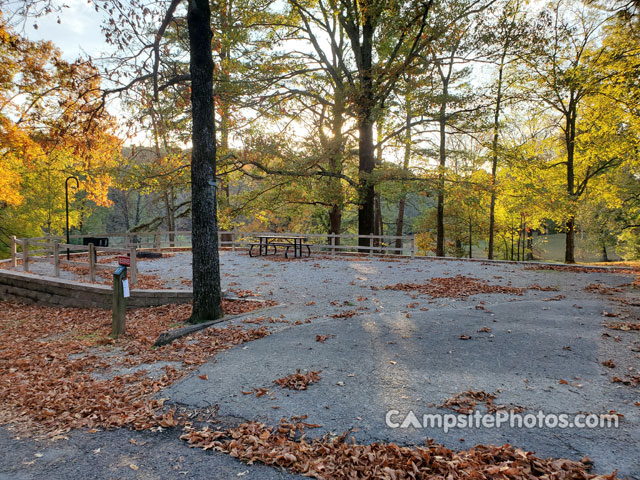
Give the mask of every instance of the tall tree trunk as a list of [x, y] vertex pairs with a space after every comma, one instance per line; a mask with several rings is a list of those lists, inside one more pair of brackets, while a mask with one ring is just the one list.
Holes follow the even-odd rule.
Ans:
[[444, 209], [445, 196], [446, 154], [446, 125], [447, 127], [448, 90], [454, 68], [456, 53], [460, 45], [460, 38], [457, 43], [452, 47], [445, 69], [439, 59], [434, 57], [433, 60], [437, 67], [438, 72], [442, 85], [442, 98], [439, 110], [438, 118], [439, 124], [439, 161], [438, 184], [437, 215], [436, 256], [444, 256], [445, 252]]
[[[374, 212], [374, 236], [380, 236], [384, 235], [384, 231], [382, 214], [381, 203], [381, 197], [380, 193], [376, 192], [374, 200], [375, 209]], [[381, 246], [381, 238], [375, 238], [373, 243], [375, 247]]]
[[[230, 112], [229, 101], [224, 91], [220, 99], [221, 106], [220, 121], [220, 155], [223, 156], [229, 154], [229, 120]], [[222, 193], [217, 199], [219, 205], [223, 211], [229, 207], [230, 203], [230, 199], [229, 174], [217, 176], [218, 191]], [[228, 246], [232, 244], [233, 240], [233, 233], [226, 232], [220, 235], [221, 246]], [[227, 75], [223, 75], [223, 82], [228, 82]]]
[[[334, 204], [329, 212], [329, 234], [340, 235], [341, 231], [342, 210], [339, 206]], [[334, 241], [334, 245], [340, 245], [340, 237], [335, 237]]]
[[167, 231], [172, 231], [171, 220], [171, 207], [169, 198], [169, 194], [166, 190], [163, 195], [163, 198], [165, 206], [165, 216]]
[[[406, 110], [407, 108], [405, 127], [405, 140], [403, 166], [403, 171], [408, 172], [411, 155], [411, 123], [412, 119], [411, 102], [411, 98], [410, 94], [407, 94], [407, 100]], [[398, 206], [398, 212], [396, 222], [396, 236], [400, 237], [403, 235], [404, 225], [404, 218], [407, 193], [401, 185], [402, 191]], [[398, 238], [395, 242], [396, 253], [402, 254], [402, 239]]]
[[526, 232], [526, 238], [527, 244], [526, 249], [527, 247], [527, 252], [525, 260], [530, 261], [534, 260], [533, 249], [533, 233], [531, 229], [527, 229]]
[[191, 170], [192, 194], [192, 232], [193, 310], [189, 322], [194, 323], [217, 319], [223, 316], [221, 301], [220, 272], [217, 231], [217, 214], [215, 182], [216, 152], [213, 87], [213, 63], [211, 46], [212, 34], [210, 26], [211, 14], [209, 0], [190, 0], [188, 4], [187, 22], [189, 34], [192, 118], [192, 147]]
[[[123, 197], [123, 215], [125, 226], [125, 231], [129, 231], [131, 227], [130, 223], [129, 200], [130, 195], [130, 191], [124, 191], [123, 193], [122, 191]], [[135, 224], [137, 225], [137, 221]]]
[[[221, 63], [219, 71], [220, 84], [218, 99], [220, 107], [219, 134], [220, 144], [218, 155], [223, 157], [229, 154], [229, 140], [231, 125], [231, 100], [229, 90], [231, 86], [231, 81], [226, 60], [231, 59], [231, 50], [229, 42], [222, 42], [219, 54]], [[230, 204], [230, 183], [229, 174], [225, 174], [217, 176], [218, 191], [222, 193], [217, 199], [220, 208], [227, 211]], [[231, 35], [230, 23], [231, 7], [231, 1], [219, 3], [221, 22], [221, 28], [224, 35]], [[221, 246], [230, 246], [233, 242], [233, 233], [226, 232], [220, 235]], [[226, 166], [221, 168], [226, 171]]]
[[[565, 126], [565, 138], [567, 153], [567, 160], [566, 164], [567, 170], [567, 191], [571, 212], [574, 209], [576, 198], [574, 174], [574, 155], [576, 128], [577, 106], [572, 94], [569, 104], [568, 113]], [[565, 225], [566, 231], [565, 254], [565, 263], [571, 264], [575, 263], [575, 217], [572, 212], [568, 218]]]
[[500, 115], [501, 111], [503, 76], [504, 65], [508, 44], [505, 42], [499, 66], [496, 100], [494, 115], [492, 149], [491, 182], [490, 209], [489, 222], [488, 259], [494, 259], [495, 214], [495, 207], [497, 194], [496, 189], [496, 180], [498, 161], [499, 122]]
[[[140, 223], [141, 215], [141, 195], [139, 191], [136, 192], [137, 195], [134, 221], [134, 225], [138, 225]], [[131, 238], [131, 242], [137, 244], [138, 242], [138, 236], [134, 234]], [[129, 228], [126, 230], [129, 231]]]
[[[322, 131], [320, 140], [323, 145], [328, 151], [328, 158], [329, 170], [333, 173], [339, 174], [343, 172], [343, 157], [344, 143], [343, 132], [345, 105], [344, 93], [341, 85], [336, 85], [334, 89], [334, 101], [332, 107], [332, 112], [331, 127], [332, 137], [328, 142]], [[340, 235], [342, 230], [341, 226], [344, 201], [344, 195], [340, 178], [332, 178], [329, 180], [331, 191], [330, 197], [333, 202], [329, 211], [329, 234]], [[340, 237], [334, 237], [334, 245], [340, 245]]]
[[[231, 80], [228, 63], [231, 58], [231, 46], [230, 42], [222, 42], [219, 49], [220, 63], [218, 71], [219, 84], [217, 89], [220, 114], [219, 125], [219, 139], [220, 151], [216, 152], [221, 156], [226, 156], [229, 152], [229, 140], [231, 125]], [[229, 36], [233, 34], [231, 25], [232, 1], [227, 1], [219, 2], [218, 6], [221, 23], [221, 34], [225, 36]], [[229, 201], [229, 181], [226, 175], [218, 181], [220, 181], [220, 190], [224, 193], [223, 197], [218, 199], [218, 202], [226, 206]]]
[[[376, 190], [375, 197], [374, 226], [374, 235], [379, 236], [384, 235], [384, 231], [382, 211], [382, 201], [380, 192]], [[383, 121], [380, 117], [377, 122], [377, 129], [376, 127], [377, 136], [376, 145], [377, 143], [376, 154], [376, 168], [381, 168], [383, 161], [383, 147], [382, 143], [383, 139]], [[373, 243], [375, 247], [380, 247], [382, 243], [381, 238], [376, 238]]]
[[473, 243], [472, 238], [472, 219], [470, 216], [469, 221], [468, 235], [469, 249], [469, 257], [471, 260], [472, 256], [472, 247]]
[[[399, 237], [403, 235], [404, 225], [404, 217], [406, 201], [406, 194], [403, 194], [399, 201], [398, 208], [398, 212], [396, 222], [396, 230], [395, 235]], [[397, 238], [395, 241], [396, 254], [403, 254], [403, 242], [401, 238]]]
[[139, 191], [137, 191], [136, 207], [135, 212], [134, 225], [138, 225], [140, 223], [141, 211], [141, 195]]
[[[445, 250], [444, 214], [444, 202], [446, 155], [446, 102], [444, 99], [440, 109], [439, 118], [439, 129], [440, 133], [439, 154], [438, 192], [437, 203], [437, 228], [436, 251], [436, 256], [445, 256]], [[448, 94], [446, 86], [443, 89], [445, 97]]]
[[522, 236], [523, 230], [523, 219], [522, 214], [520, 218], [520, 223], [518, 231], [517, 250], [517, 261], [520, 261], [521, 257], [520, 256], [521, 247], [521, 243], [523, 235]]
[[[380, 194], [376, 192], [374, 199], [374, 203], [375, 207], [374, 212], [374, 235], [379, 236], [383, 235], [382, 211], [381, 210], [381, 201]], [[380, 238], [375, 238], [373, 243], [376, 247], [380, 246]]]
[[511, 245], [510, 260], [513, 261], [514, 259], [514, 249], [515, 233], [513, 225], [513, 222], [511, 222], [511, 226], [510, 230], [511, 236]]
[[79, 233], [84, 233], [83, 229], [85, 218], [85, 211], [86, 211], [85, 207], [85, 203], [84, 200], [81, 204], [80, 211], [80, 215], [78, 227]]
[[445, 190], [446, 149], [446, 130], [447, 120], [448, 88], [452, 70], [452, 64], [456, 48], [452, 53], [448, 69], [448, 73], [445, 73], [439, 63], [437, 63], [439, 75], [442, 82], [442, 102], [440, 106], [438, 119], [439, 121], [439, 161], [438, 184], [437, 211], [436, 256], [445, 256], [445, 250], [444, 212]]
[[565, 226], [566, 230], [565, 235], [566, 238], [565, 243], [565, 263], [570, 264], [575, 263], [575, 258], [574, 254], [575, 250], [575, 218], [572, 214], [566, 221]]
[[[225, 98], [222, 102], [221, 115], [221, 128], [223, 133], [221, 136], [220, 146], [222, 151], [221, 155], [225, 155], [229, 154], [229, 138], [230, 108]], [[230, 206], [230, 183], [229, 174], [219, 176], [217, 181], [220, 183], [219, 188], [223, 195], [218, 199], [219, 203], [226, 207]]]
[[154, 140], [154, 144], [156, 156], [156, 162], [160, 162], [162, 158], [162, 153], [160, 147], [160, 134], [159, 130], [158, 121], [156, 117], [155, 109], [153, 105], [151, 105], [150, 112], [152, 123]]
[[[373, 73], [372, 69], [373, 55], [373, 37], [375, 29], [373, 21], [375, 11], [365, 10], [362, 26], [362, 40], [359, 47], [359, 55], [360, 63], [359, 68], [361, 93], [358, 106], [359, 148], [359, 180], [360, 190], [359, 194], [360, 208], [358, 214], [358, 233], [362, 236], [368, 236], [374, 232], [375, 189], [372, 176], [375, 166], [373, 130], [374, 121], [373, 114], [375, 103], [373, 88]], [[359, 246], [368, 246], [370, 240], [366, 238], [359, 238]], [[357, 42], [356, 38], [351, 38], [352, 43]]]
[[[358, 234], [361, 236], [367, 236], [374, 233], [375, 191], [372, 176], [374, 169], [375, 162], [373, 136], [373, 122], [368, 120], [363, 120], [359, 128], [359, 168], [360, 178], [359, 182], [360, 188], [360, 206], [358, 214]], [[359, 238], [359, 246], [369, 246], [369, 238]]]
[[169, 238], [170, 246], [173, 247], [174, 246], [175, 236], [173, 232], [175, 231], [175, 221], [174, 198], [173, 189], [170, 187], [168, 191], [165, 192], [164, 196], [166, 215], [167, 224], [167, 228], [169, 232]]
[[606, 245], [605, 241], [603, 240], [601, 243], [601, 256], [600, 261], [603, 262], [609, 262], [609, 260]]

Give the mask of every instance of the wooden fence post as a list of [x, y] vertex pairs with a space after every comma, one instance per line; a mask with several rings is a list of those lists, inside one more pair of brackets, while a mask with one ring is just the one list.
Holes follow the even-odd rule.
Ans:
[[28, 259], [29, 240], [26, 238], [21, 241], [22, 245], [23, 270], [23, 271], [28, 272], [29, 270], [29, 264], [28, 266], [29, 258]]
[[60, 269], [59, 248], [59, 240], [55, 239], [54, 241], [53, 239], [53, 254], [54, 276], [59, 278], [60, 274]]
[[95, 246], [93, 243], [89, 243], [88, 248], [89, 248], [88, 252], [89, 258], [89, 276], [90, 282], [95, 282], [95, 260], [96, 262], [95, 254], [96, 254], [95, 250]]
[[157, 232], [155, 235], [154, 243], [154, 247], [156, 251], [160, 251], [160, 236]]
[[232, 245], [232, 252], [235, 252], [236, 250], [236, 229], [234, 228], [231, 233]]
[[369, 256], [371, 257], [373, 254], [374, 236], [373, 233], [370, 234], [369, 245]]
[[412, 233], [410, 236], [410, 251], [412, 261], [414, 258], [415, 260], [415, 234]]
[[16, 238], [13, 234], [11, 237], [11, 262], [12, 268], [16, 268], [17, 266], [17, 245]]
[[335, 254], [335, 244], [336, 236], [333, 232], [332, 234], [330, 234], [329, 238], [331, 249], [331, 253], [334, 254]]
[[136, 251], [136, 247], [130, 247], [130, 268], [131, 284], [132, 286], [136, 284], [137, 282], [137, 268]]

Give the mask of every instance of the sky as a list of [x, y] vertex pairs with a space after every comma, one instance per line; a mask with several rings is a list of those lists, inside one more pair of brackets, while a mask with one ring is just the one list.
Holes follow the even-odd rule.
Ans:
[[81, 55], [97, 57], [108, 48], [100, 29], [101, 17], [86, 0], [55, 0], [56, 5], [66, 4], [70, 8], [64, 8], [60, 14], [60, 24], [57, 23], [58, 14], [51, 15], [37, 19], [38, 29], [33, 28], [34, 20], [29, 20], [25, 25], [22, 33], [32, 40], [51, 40], [62, 52], [65, 60], [73, 61]]
[[[97, 12], [87, 0], [53, 0], [56, 6], [66, 5], [59, 14], [52, 14], [35, 20], [31, 19], [27, 22], [16, 27], [19, 32], [31, 40], [41, 40], [52, 41], [62, 52], [63, 58], [68, 61], [73, 61], [80, 57], [86, 58], [90, 56], [95, 59], [114, 48], [107, 44], [101, 30], [103, 15]], [[127, 115], [123, 110], [119, 98], [111, 97], [107, 104], [107, 110], [118, 119]], [[129, 140], [138, 143], [145, 143], [145, 135], [139, 134]], [[119, 136], [127, 135], [125, 131], [118, 131]], [[33, 26], [37, 22], [37, 29]]]

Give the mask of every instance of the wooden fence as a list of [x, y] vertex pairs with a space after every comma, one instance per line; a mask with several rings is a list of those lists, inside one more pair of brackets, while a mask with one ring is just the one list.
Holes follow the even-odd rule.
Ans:
[[[250, 232], [234, 231], [218, 231], [218, 240], [220, 248], [227, 248], [232, 250], [248, 248], [250, 243], [255, 242], [256, 236], [262, 235], [279, 236], [305, 236], [312, 250], [327, 253], [350, 252], [374, 254], [410, 256], [413, 260], [415, 256], [415, 240], [414, 235], [399, 236], [385, 235], [369, 235], [365, 236], [345, 234], [322, 234]], [[70, 238], [79, 239], [86, 237], [104, 237], [109, 238], [110, 245], [122, 245], [124, 249], [134, 246], [139, 249], [150, 249], [158, 251], [191, 247], [191, 231], [156, 231], [154, 232], [131, 232], [83, 235], [71, 235]], [[400, 247], [396, 246], [396, 240], [400, 240]], [[362, 239], [366, 245], [360, 245]]]
[[[131, 263], [129, 268], [131, 285], [135, 285], [137, 280], [136, 254], [140, 250], [148, 250], [187, 249], [191, 247], [191, 231], [175, 231], [171, 232], [157, 231], [158, 232], [115, 233], [83, 235], [71, 235], [70, 238], [77, 239], [88, 237], [105, 237], [109, 239], [109, 247], [96, 246], [92, 243], [85, 245], [62, 243], [62, 237], [11, 238], [11, 266], [16, 269], [21, 262], [23, 271], [30, 272], [30, 262], [38, 260], [51, 260], [54, 277], [60, 277], [60, 265], [74, 265], [88, 268], [88, 279], [95, 282], [97, 270], [111, 270], [118, 266], [114, 263], [98, 263], [95, 258], [99, 253], [129, 255]], [[413, 235], [405, 236], [372, 235], [364, 236], [344, 234], [339, 235], [327, 234], [267, 233], [271, 236], [303, 236], [308, 239], [307, 243], [314, 252], [335, 254], [345, 252], [373, 255], [403, 255], [413, 259], [415, 255], [415, 241]], [[219, 247], [233, 250], [248, 249], [250, 244], [260, 235], [268, 235], [264, 232], [243, 232], [235, 231], [219, 232]], [[87, 261], [81, 261], [80, 252], [87, 252]], [[66, 258], [67, 251], [74, 252], [68, 261]], [[400, 246], [396, 245], [396, 240], [400, 240]]]
[[[130, 282], [134, 286], [137, 282], [137, 265], [136, 261], [137, 247], [133, 245], [118, 247], [106, 247], [96, 246], [92, 243], [85, 245], [69, 244], [61, 243], [63, 239], [59, 237], [39, 237], [18, 239], [14, 235], [11, 239], [11, 265], [15, 270], [21, 262], [23, 271], [30, 272], [30, 262], [38, 260], [46, 260], [50, 259], [55, 277], [60, 277], [60, 265], [67, 265], [87, 267], [89, 281], [95, 282], [97, 270], [114, 270], [118, 265], [114, 263], [100, 263], [96, 262], [99, 253], [128, 255], [131, 263], [129, 268]], [[81, 261], [78, 252], [87, 252], [87, 261]], [[73, 253], [69, 260], [65, 259], [68, 251]]]

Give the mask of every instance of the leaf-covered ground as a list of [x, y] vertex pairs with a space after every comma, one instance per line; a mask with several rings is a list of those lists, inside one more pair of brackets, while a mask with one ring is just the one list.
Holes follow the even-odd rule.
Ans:
[[469, 277], [461, 275], [457, 275], [453, 277], [445, 277], [431, 278], [429, 282], [425, 284], [407, 283], [400, 283], [383, 287], [387, 290], [394, 290], [411, 292], [413, 291], [436, 298], [462, 298], [474, 295], [486, 293], [496, 293], [522, 295], [524, 289], [509, 286], [493, 285], [484, 280]]
[[[145, 429], [139, 435], [152, 435], [160, 427], [173, 427], [173, 439], [186, 427], [183, 438], [195, 446], [222, 452], [245, 462], [258, 462], [317, 478], [567, 479], [612, 478], [616, 475], [595, 477], [588, 472], [593, 457], [598, 472], [609, 472], [620, 465], [625, 477], [634, 463], [622, 457], [603, 462], [603, 451], [629, 451], [619, 443], [636, 437], [628, 432], [637, 423], [629, 408], [602, 394], [602, 388], [619, 392], [637, 388], [639, 377], [629, 362], [636, 356], [637, 320], [629, 277], [613, 277], [587, 269], [538, 269], [527, 271], [518, 266], [462, 262], [410, 262], [387, 259], [314, 257], [290, 261], [223, 255], [223, 285], [237, 297], [270, 298], [282, 304], [265, 316], [252, 316], [178, 340], [169, 347], [150, 348], [160, 332], [182, 326], [190, 308], [173, 306], [129, 311], [127, 320], [128, 334], [116, 341], [110, 340], [110, 311], [18, 307], [0, 303], [0, 421], [52, 437], [75, 437], [110, 428]], [[438, 411], [515, 410], [552, 405], [573, 395], [584, 399], [577, 408], [600, 412], [599, 401], [624, 413], [621, 432], [597, 432], [583, 440], [565, 433], [562, 438], [540, 440], [546, 433], [530, 432], [512, 437], [515, 448], [505, 444], [510, 434], [487, 440], [482, 432], [468, 432], [453, 441], [427, 431], [418, 439], [380, 428], [380, 407], [388, 405]], [[183, 281], [191, 266], [178, 256], [146, 263], [145, 276], [158, 273]], [[190, 422], [200, 407], [193, 393], [220, 412], [208, 429]], [[588, 377], [574, 368], [592, 360], [605, 374]], [[242, 313], [250, 301], [225, 304], [228, 313]], [[601, 351], [586, 348], [581, 334], [597, 342], [602, 330]], [[238, 463], [238, 475], [264, 471]], [[193, 404], [176, 395], [176, 387], [188, 392]], [[529, 345], [541, 354], [524, 361]], [[353, 432], [356, 442], [337, 435], [346, 430]], [[440, 377], [454, 366], [460, 377]], [[557, 449], [568, 438], [572, 451]], [[233, 346], [260, 338], [264, 340], [229, 350]], [[487, 355], [505, 364], [498, 368], [487, 359]], [[609, 449], [612, 434], [621, 438]], [[572, 458], [546, 460], [546, 455]], [[163, 269], [172, 260], [172, 273]], [[228, 349], [213, 362], [206, 361]], [[425, 444], [425, 436], [438, 438]], [[535, 455], [515, 447], [538, 451]]]
[[[111, 310], [39, 307], [0, 302], [0, 419], [2, 423], [17, 422], [38, 432], [54, 436], [74, 428], [112, 428], [126, 426], [138, 429], [176, 425], [172, 412], [162, 412], [163, 400], [152, 396], [191, 370], [229, 347], [269, 335], [267, 327], [245, 328], [234, 326], [208, 329], [177, 340], [167, 347], [151, 348], [159, 333], [182, 325], [190, 315], [191, 305], [172, 305], [132, 310], [127, 313], [126, 334], [115, 340], [110, 337]], [[223, 306], [228, 313], [246, 312], [264, 306], [257, 302], [225, 302]]]
[[246, 423], [232, 429], [218, 431], [207, 428], [199, 430], [188, 428], [182, 439], [195, 447], [220, 451], [249, 463], [259, 462], [287, 469], [293, 472], [320, 479], [374, 479], [397, 480], [406, 479], [530, 480], [534, 479], [561, 480], [613, 480], [617, 478], [615, 473], [608, 475], [594, 475], [587, 473], [592, 463], [587, 457], [578, 462], [564, 459], [541, 459], [533, 454], [508, 445], [498, 446], [479, 445], [467, 450], [455, 451], [433, 442], [421, 447], [404, 447], [391, 443], [358, 444], [354, 441], [350, 442], [343, 436], [314, 439], [296, 438], [296, 433], [302, 424], [283, 421], [276, 429], [257, 422]]

